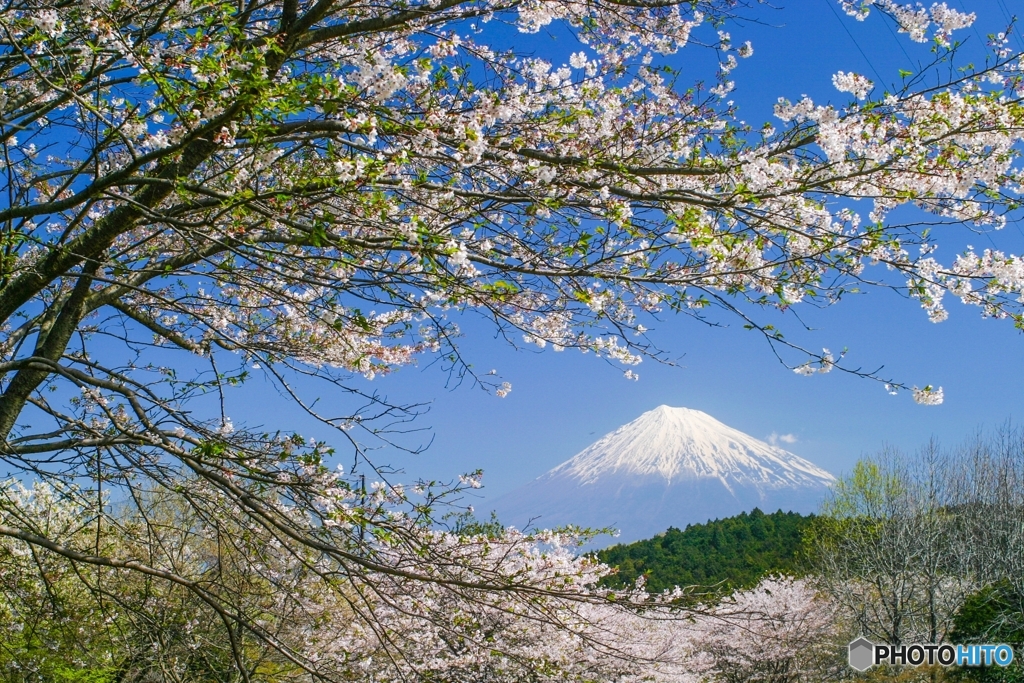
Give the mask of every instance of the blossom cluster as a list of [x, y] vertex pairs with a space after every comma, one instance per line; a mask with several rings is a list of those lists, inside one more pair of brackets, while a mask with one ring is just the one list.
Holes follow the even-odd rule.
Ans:
[[[160, 40], [132, 42], [132, 7], [118, 6], [123, 23], [55, 10], [5, 16], [12, 36], [25, 43], [24, 66], [4, 88], [13, 114], [78, 104], [59, 104], [61, 89], [34, 87], [35, 73], [71, 68], [80, 42], [102, 41], [112, 53], [112, 70], [132, 86], [96, 85], [110, 95], [78, 118], [99, 117], [111, 132], [91, 166], [57, 154], [47, 162], [86, 188], [106, 187], [107, 179], [158, 173], [162, 163], [205, 135], [214, 143], [180, 189], [149, 208], [153, 217], [113, 236], [107, 251], [127, 276], [112, 286], [122, 312], [164, 344], [207, 355], [212, 347], [238, 351], [264, 368], [286, 359], [317, 368], [376, 376], [452, 345], [460, 330], [448, 314], [468, 307], [521, 331], [526, 342], [587, 351], [634, 366], [646, 351], [620, 331], [641, 328], [640, 318], [670, 308], [703, 316], [709, 293], [784, 309], [802, 302], [830, 303], [846, 283], [866, 279], [866, 269], [878, 263], [905, 275], [908, 290], [937, 322], [943, 318], [942, 295], [949, 290], [992, 315], [1009, 315], [1021, 281], [1002, 277], [989, 286], [991, 259], [964, 255], [953, 270], [910, 251], [929, 240], [911, 228], [885, 224], [893, 209], [910, 203], [952, 221], [1001, 225], [1001, 205], [993, 193], [1017, 187], [1018, 106], [980, 86], [995, 77], [1014, 79], [1016, 61], [1006, 60], [983, 75], [929, 96], [906, 93], [846, 108], [782, 99], [775, 110], [785, 129], [731, 148], [711, 144], [740, 130], [722, 96], [732, 87], [738, 58], [754, 52], [720, 29], [712, 42], [724, 54], [714, 91], [676, 89], [651, 60], [683, 48], [724, 10], [713, 4], [654, 12], [616, 4], [583, 10], [571, 2], [539, 1], [487, 9], [489, 18], [509, 16], [526, 33], [562, 21], [577, 30], [582, 46], [565, 64], [490, 48], [481, 29], [464, 31], [462, 6], [439, 11], [426, 32], [415, 23], [339, 39], [336, 28], [348, 21], [376, 21], [371, 9], [348, 10], [325, 19], [290, 61], [268, 61], [266, 54], [209, 35], [199, 40], [188, 28], [206, 21], [210, 7], [143, 16]], [[21, 202], [52, 238], [28, 241], [16, 254], [12, 274], [29, 278], [57, 238], [85, 240], [109, 222], [119, 202], [51, 181], [26, 151], [12, 161], [25, 189]], [[873, 6], [895, 17], [916, 41], [933, 24], [940, 40], [974, 20], [941, 4], [918, 9], [888, 1], [842, 5], [861, 20]], [[67, 136], [77, 124], [62, 117], [26, 124], [36, 147]], [[833, 77], [834, 86], [864, 102], [872, 81], [842, 70]], [[247, 120], [236, 108], [245, 89], [254, 87], [261, 114]], [[253, 41], [267, 40], [275, 24], [261, 19], [241, 29]], [[830, 197], [864, 199], [874, 205], [866, 217]], [[100, 309], [112, 299], [99, 293], [92, 300]], [[183, 199], [199, 186], [205, 199]], [[155, 277], [170, 268], [177, 280]]]
[[[571, 531], [456, 533], [413, 523], [410, 517], [370, 515], [359, 520], [371, 539], [359, 553], [376, 567], [354, 575], [335, 559], [307, 551], [297, 557], [258, 525], [235, 530], [228, 542], [216, 525], [194, 516], [184, 498], [152, 502], [145, 515], [173, 512], [192, 523], [188, 528], [144, 524], [145, 518], [123, 513], [98, 545], [89, 517], [90, 503], [80, 490], [6, 483], [0, 496], [0, 520], [6, 525], [14, 514], [33, 513], [38, 526], [60, 548], [83, 556], [98, 553], [115, 562], [127, 557], [185, 581], [204, 582], [218, 574], [248, 587], [244, 594], [205, 592], [204, 599], [260, 613], [258, 622], [241, 621], [234, 636], [247, 644], [240, 657], [292, 667], [329, 680], [400, 681], [419, 676], [473, 681], [568, 680], [579, 682], [609, 677], [626, 682], [704, 683], [755, 678], [767, 671], [785, 667], [791, 681], [810, 681], [822, 671], [822, 655], [831, 654], [835, 618], [830, 604], [806, 581], [770, 576], [754, 588], [705, 604], [680, 589], [649, 595], [641, 584], [629, 591], [610, 591], [597, 584], [611, 569], [574, 551], [578, 539]], [[105, 657], [124, 658], [144, 632], [160, 644], [133, 655], [145, 666], [184, 673], [226, 640], [202, 600], [177, 594], [172, 587], [140, 589], [139, 578], [94, 567], [83, 573], [104, 571], [104, 593], [115, 600], [106, 608], [80, 582], [85, 565], [10, 538], [0, 540], [0, 581], [4, 588], [0, 609], [11, 616], [0, 629], [13, 634], [25, 626], [20, 610], [32, 607], [53, 638], [79, 637], [78, 666], [101, 666]], [[394, 487], [381, 484], [361, 496], [343, 495], [346, 501], [374, 498], [391, 506], [410, 500]], [[270, 631], [291, 662], [251, 638], [259, 630]], [[424, 569], [423, 554], [444, 558], [428, 581], [414, 577]], [[54, 655], [44, 649], [24, 655], [20, 665], [37, 667]], [[165, 631], [140, 631], [144, 616], [160, 615]], [[474, 587], [494, 580], [521, 592], [491, 592]], [[55, 613], [45, 606], [47, 595], [61, 595], [65, 607]], [[190, 494], [199, 498], [217, 495], [200, 484]], [[47, 568], [45, 581], [32, 573], [37, 561]]]
[[927, 9], [919, 3], [902, 5], [892, 0], [839, 0], [846, 13], [861, 21], [866, 19], [872, 7], [876, 7], [883, 12], [889, 14], [897, 21], [900, 31], [909, 34], [910, 38], [916, 42], [925, 42], [927, 38], [927, 30], [934, 24], [934, 40], [941, 45], [948, 46], [950, 36], [953, 31], [971, 26], [976, 19], [976, 14], [957, 11], [948, 7], [945, 2], [935, 3]]

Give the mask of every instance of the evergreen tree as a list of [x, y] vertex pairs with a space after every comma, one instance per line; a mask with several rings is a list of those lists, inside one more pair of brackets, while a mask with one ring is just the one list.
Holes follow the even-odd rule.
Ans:
[[619, 570], [605, 580], [611, 586], [629, 586], [640, 576], [645, 576], [649, 590], [658, 591], [677, 586], [695, 586], [728, 590], [753, 586], [766, 574], [777, 573], [793, 574], [801, 572], [798, 559], [802, 535], [814, 517], [780, 510], [768, 515], [756, 508], [752, 512], [701, 524], [688, 525], [683, 531], [673, 527], [655, 538], [626, 545], [617, 545], [597, 553], [600, 559]]

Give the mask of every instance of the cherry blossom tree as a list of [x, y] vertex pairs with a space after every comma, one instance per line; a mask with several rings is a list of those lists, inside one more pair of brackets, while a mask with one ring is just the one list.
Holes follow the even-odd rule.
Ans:
[[[143, 572], [107, 566], [77, 567], [9, 537], [0, 541], [0, 579], [3, 585], [0, 667], [9, 680], [230, 681], [346, 680], [372, 682], [418, 680], [500, 681], [599, 680], [692, 683], [763, 680], [781, 683], [821, 680], [836, 666], [836, 627], [833, 608], [803, 580], [772, 578], [712, 605], [678, 589], [650, 597], [641, 587], [598, 602], [577, 599], [584, 588], [597, 596], [596, 581], [610, 569], [576, 554], [549, 535], [545, 553], [512, 532], [489, 537], [423, 530], [427, 541], [455, 548], [454, 554], [529, 580], [535, 592], [532, 600], [511, 600], [493, 590], [456, 590], [450, 583], [366, 572], [353, 580], [331, 571], [333, 564], [310, 552], [299, 557], [254, 528], [252, 533], [207, 522], [172, 498], [148, 497], [144, 506], [124, 509], [117, 528], [100, 536], [100, 552], [132, 556], [149, 566], [165, 566], [203, 586], [202, 592]], [[38, 484], [31, 489], [14, 484], [6, 491], [63, 545], [96, 543], [95, 521], [82, 523], [89, 511], [51, 487]], [[250, 621], [245, 629], [222, 628], [218, 612], [227, 609]], [[381, 551], [401, 567], [408, 544], [381, 544]], [[642, 613], [627, 607], [641, 600], [646, 604]]]
[[[458, 535], [417, 524], [393, 523], [387, 538], [378, 524], [373, 560], [380, 568], [347, 568], [329, 553], [282, 542], [260, 524], [237, 525], [224, 495], [219, 517], [205, 517], [214, 501], [201, 508], [158, 490], [140, 493], [138, 502], [100, 519], [73, 491], [11, 483], [4, 489], [5, 509], [22, 510], [28, 519], [18, 520], [49, 540], [26, 544], [8, 535], [0, 544], [0, 612], [4, 617], [0, 669], [30, 682], [90, 675], [101, 681], [235, 681], [406, 680], [432, 676], [472, 680], [520, 680], [545, 676], [577, 679], [635, 667], [639, 651], [631, 659], [598, 642], [586, 610], [599, 606], [606, 618], [633, 614], [593, 589], [609, 567], [577, 554], [554, 533], [529, 538], [511, 530], [496, 536]], [[672, 610], [672, 596], [653, 600], [638, 594], [620, 602], [646, 601], [651, 609]], [[193, 492], [199, 495], [205, 484], [194, 481]], [[592, 589], [594, 605], [583, 599]]]
[[[866, 284], [902, 288], [939, 322], [946, 292], [1020, 324], [1021, 260], [1009, 254], [968, 251], [946, 264], [933, 258], [934, 234], [891, 217], [899, 206], [915, 205], [937, 223], [999, 227], [1017, 205], [1020, 174], [1014, 167], [1022, 125], [1020, 62], [999, 38], [988, 63], [941, 86], [881, 93], [862, 75], [837, 73], [834, 85], [855, 99], [844, 105], [779, 101], [776, 125], [753, 131], [737, 121], [727, 99], [739, 60], [754, 53], [723, 30], [739, 4], [733, 0], [420, 0], [389, 3], [295, 0], [268, 3], [218, 0], [14, 0], [0, 8], [0, 129], [8, 188], [0, 208], [0, 449], [9, 477], [48, 483], [87, 520], [91, 534], [55, 535], [10, 488], [2, 500], [1, 535], [80, 568], [128, 571], [188, 592], [216, 614], [243, 677], [245, 651], [236, 634], [256, 637], [299, 667], [312, 666], [309, 652], [297, 652], [236, 603], [238, 590], [159, 553], [137, 554], [103, 542], [129, 508], [156, 539], [149, 499], [169, 496], [241, 559], [264, 547], [303, 560], [324, 588], [372, 615], [395, 582], [419, 582], [475, 600], [504, 598], [528, 611], [537, 599], [589, 595], [584, 564], [553, 577], [521, 559], [552, 538], [510, 538], [507, 553], [485, 539], [431, 535], [431, 516], [448, 494], [434, 486], [366, 485], [338, 465], [334, 444], [308, 440], [279, 425], [256, 429], [228, 412], [225, 391], [259, 373], [355, 449], [403, 430], [417, 410], [389, 403], [359, 383], [433, 353], [471, 374], [457, 348], [459, 314], [476, 312], [527, 343], [587, 351], [631, 368], [654, 350], [643, 337], [645, 315], [672, 310], [702, 318], [717, 306], [756, 328], [801, 374], [850, 368], [828, 351], [806, 355], [755, 316], [757, 310], [836, 302], [852, 287]], [[915, 40], [933, 39], [940, 54], [973, 18], [938, 4], [927, 11], [880, 1], [840, 4], [859, 20], [877, 8]], [[493, 27], [507, 25], [529, 35], [557, 22], [580, 40], [567, 65], [526, 53]], [[712, 87], [681, 88], [665, 59], [698, 42], [724, 55]], [[362, 403], [358, 410], [318, 407], [303, 390], [317, 380]], [[472, 379], [500, 396], [512, 388], [488, 374]], [[913, 388], [919, 403], [940, 402], [941, 388]], [[479, 485], [471, 474], [450, 491]]]
[[[714, 604], [702, 604], [680, 590], [668, 591], [641, 613], [607, 604], [565, 605], [560, 626], [487, 610], [467, 610], [465, 606], [434, 603], [455, 621], [474, 613], [471, 623], [487, 632], [486, 646], [493, 653], [498, 643], [501, 657], [478, 652], [470, 657], [458, 656], [473, 651], [465, 640], [458, 641], [462, 649], [441, 653], [433, 643], [450, 641], [439, 633], [430, 638], [419, 632], [403, 650], [420, 652], [420, 659], [444, 668], [432, 670], [427, 676], [457, 680], [532, 680], [553, 678], [579, 680], [657, 681], [661, 683], [728, 683], [733, 681], [787, 683], [819, 681], [840, 677], [846, 664], [841, 655], [847, 634], [836, 615], [835, 605], [818, 593], [808, 581], [786, 577], [768, 577], [750, 590], [738, 592]], [[414, 623], [406, 622], [407, 626], [397, 630], [406, 634], [415, 634]]]
[[818, 593], [809, 580], [769, 576], [752, 589], [734, 594], [717, 606], [710, 618], [703, 619], [704, 633], [695, 640], [699, 652], [706, 653], [708, 664], [706, 679], [725, 683], [762, 681], [774, 683], [796, 683], [802, 681], [820, 681], [843, 677], [845, 663], [839, 655], [849, 641], [835, 604]]

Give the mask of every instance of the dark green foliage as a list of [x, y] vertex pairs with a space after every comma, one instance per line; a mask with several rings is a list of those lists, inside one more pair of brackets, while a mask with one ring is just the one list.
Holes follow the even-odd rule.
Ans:
[[472, 512], [463, 511], [461, 512], [450, 512], [443, 516], [444, 526], [451, 532], [461, 536], [481, 535], [490, 538], [497, 538], [503, 533], [505, 528], [497, 518], [496, 514], [492, 511], [488, 521], [479, 521]]
[[956, 679], [979, 683], [1024, 683], [1024, 665], [1021, 661], [1024, 653], [1024, 596], [1018, 595], [1005, 581], [982, 590], [967, 598], [956, 614], [949, 640], [954, 643], [1005, 643], [1014, 647], [1015, 655], [1013, 663], [1005, 668], [995, 666], [979, 668], [963, 668], [957, 671]]
[[640, 575], [646, 575], [648, 590], [659, 591], [678, 586], [720, 587], [727, 590], [752, 586], [768, 573], [799, 574], [798, 558], [802, 535], [815, 516], [780, 511], [767, 515], [755, 508], [752, 512], [703, 524], [689, 525], [682, 531], [673, 527], [655, 538], [626, 545], [617, 545], [599, 552], [598, 557], [604, 562], [619, 569], [616, 575], [605, 578], [608, 586], [621, 587], [632, 585]]

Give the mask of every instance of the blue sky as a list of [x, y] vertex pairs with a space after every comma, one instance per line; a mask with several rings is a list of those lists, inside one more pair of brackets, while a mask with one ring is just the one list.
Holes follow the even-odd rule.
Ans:
[[[450, 388], [443, 370], [426, 359], [369, 385], [396, 402], [430, 402], [430, 411], [414, 425], [428, 430], [412, 436], [412, 441], [433, 441], [425, 453], [413, 456], [396, 451], [376, 452], [374, 460], [404, 469], [408, 476], [446, 478], [480, 467], [486, 471], [479, 509], [486, 510], [486, 500], [507, 492], [550, 469], [614, 428], [661, 404], [699, 409], [732, 426], [760, 438], [787, 433], [796, 439], [781, 445], [837, 474], [849, 470], [858, 458], [888, 443], [911, 450], [933, 437], [955, 444], [977, 430], [1024, 419], [1024, 340], [1008, 321], [982, 320], [979, 310], [950, 301], [950, 320], [932, 325], [918, 305], [887, 291], [870, 291], [826, 310], [798, 308], [801, 319], [815, 330], [798, 336], [811, 348], [849, 349], [848, 361], [870, 370], [884, 365], [884, 373], [908, 384], [943, 386], [946, 403], [936, 407], [917, 406], [908, 395], [889, 396], [878, 383], [836, 373], [801, 378], [777, 362], [764, 340], [735, 323], [726, 328], [710, 328], [687, 318], [670, 316], [655, 326], [651, 336], [676, 364], [641, 363], [638, 382], [623, 380], [622, 368], [579, 353], [512, 349], [476, 320], [459, 321], [467, 333], [460, 346], [464, 355], [482, 373], [494, 368], [514, 386], [510, 395], [501, 400], [467, 384]], [[836, 70], [855, 71], [876, 80], [898, 81], [897, 71], [929, 60], [928, 46], [913, 43], [875, 13], [863, 24], [843, 15], [833, 0], [802, 0], [782, 9], [754, 8], [749, 14], [761, 21], [729, 26], [735, 45], [751, 39], [755, 53], [733, 72], [738, 87], [732, 97], [740, 107], [739, 117], [756, 126], [771, 119], [771, 107], [780, 95], [795, 100], [805, 93], [818, 101], [846, 102], [830, 83]], [[978, 12], [977, 28], [957, 32], [968, 55], [981, 56], [982, 35], [1005, 29], [1009, 19], [1009, 5], [1001, 0], [978, 2], [951, 0], [950, 7]], [[949, 259], [966, 243], [1024, 252], [1024, 232], [1018, 222], [993, 236], [953, 232], [936, 257]], [[535, 40], [541, 56], [579, 49], [569, 34], [518, 36], [520, 48]], [[710, 79], [716, 59], [710, 51], [685, 49], [675, 61]], [[255, 382], [239, 397], [250, 422], [259, 422], [277, 402], [256, 400], [262, 392]], [[772, 320], [793, 331], [800, 325], [791, 313]], [[322, 401], [341, 400], [324, 392]]]

